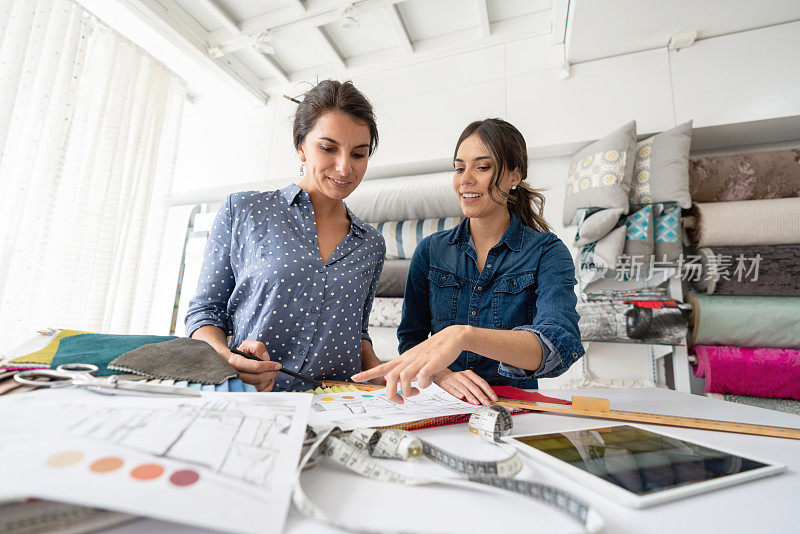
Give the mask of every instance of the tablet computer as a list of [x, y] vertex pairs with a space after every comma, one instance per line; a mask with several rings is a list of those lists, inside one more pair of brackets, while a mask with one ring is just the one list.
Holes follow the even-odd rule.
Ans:
[[783, 465], [716, 447], [708, 446], [664, 433], [650, 431], [635, 425], [624, 424], [564, 432], [508, 436], [501, 438], [506, 442], [587, 486], [629, 506], [640, 508], [778, 473], [786, 469]]

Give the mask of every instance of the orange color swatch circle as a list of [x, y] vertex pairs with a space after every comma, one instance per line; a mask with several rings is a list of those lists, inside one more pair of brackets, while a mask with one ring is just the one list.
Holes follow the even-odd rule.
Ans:
[[99, 473], [105, 473], [114, 471], [120, 468], [124, 463], [122, 459], [115, 457], [106, 457], [95, 461], [91, 464], [89, 468], [92, 472]]
[[131, 477], [137, 480], [151, 480], [160, 477], [164, 472], [164, 468], [157, 464], [142, 464], [133, 469], [130, 473]]

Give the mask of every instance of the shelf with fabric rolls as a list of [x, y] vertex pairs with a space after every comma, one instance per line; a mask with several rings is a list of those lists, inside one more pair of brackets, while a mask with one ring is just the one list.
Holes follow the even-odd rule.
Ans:
[[694, 293], [687, 297], [692, 307], [690, 319], [690, 350], [695, 360], [695, 375], [705, 379], [705, 392], [737, 402], [765, 404], [757, 399], [781, 399], [780, 409], [787, 411], [800, 410], [800, 149], [704, 158], [691, 161], [690, 170], [693, 205], [684, 221], [687, 235], [700, 258], [701, 278], [692, 282]]

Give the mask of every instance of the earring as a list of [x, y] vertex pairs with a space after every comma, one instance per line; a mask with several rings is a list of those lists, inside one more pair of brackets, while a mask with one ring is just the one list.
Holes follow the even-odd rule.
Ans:
[[299, 171], [300, 172], [300, 176], [304, 176], [305, 172], [305, 162], [301, 163]]

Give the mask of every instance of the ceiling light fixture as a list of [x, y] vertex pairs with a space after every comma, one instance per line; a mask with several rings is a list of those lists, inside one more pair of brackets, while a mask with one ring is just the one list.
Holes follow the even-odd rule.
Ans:
[[266, 32], [262, 32], [256, 36], [253, 46], [255, 49], [263, 54], [270, 55], [274, 55], [275, 51], [274, 43], [270, 35]]

